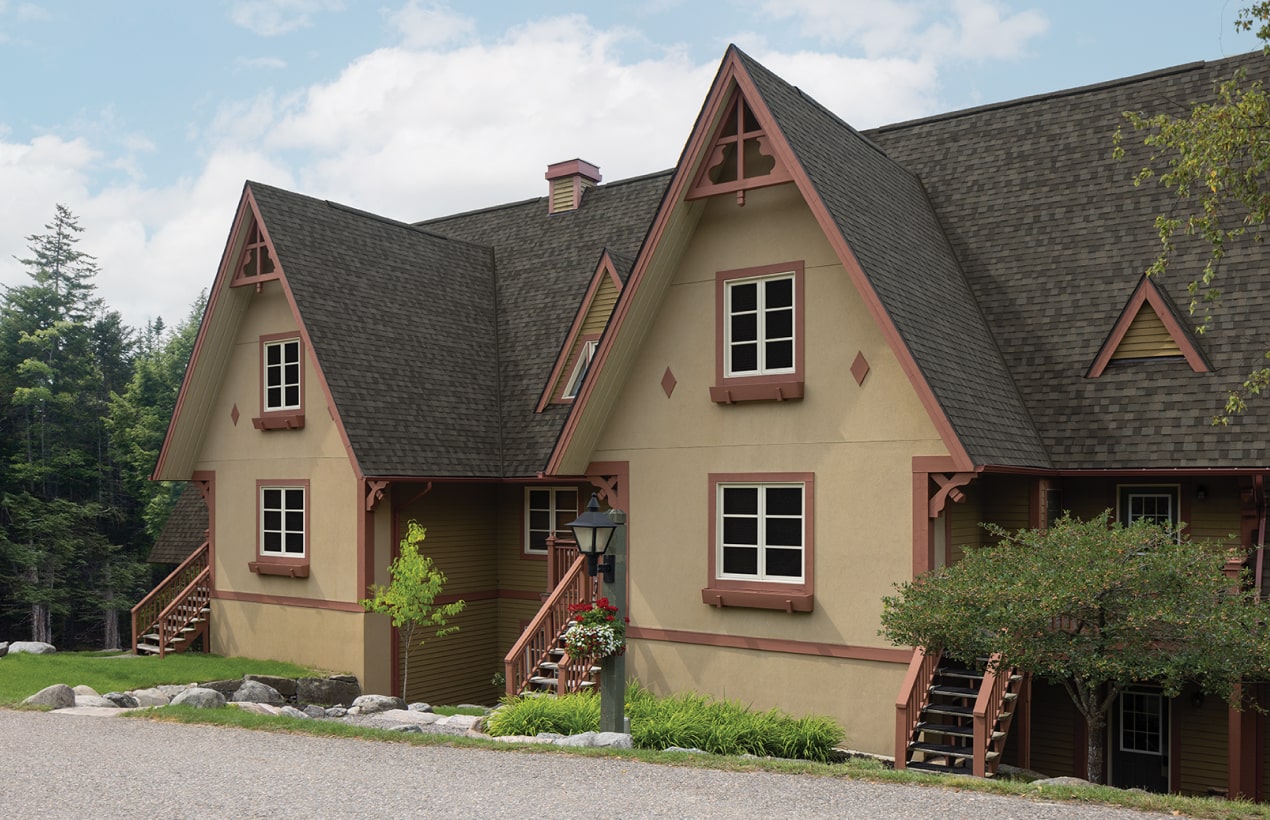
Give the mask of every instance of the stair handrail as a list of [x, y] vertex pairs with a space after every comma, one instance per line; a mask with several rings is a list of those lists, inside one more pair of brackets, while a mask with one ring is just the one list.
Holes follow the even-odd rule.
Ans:
[[162, 658], [173, 642], [184, 634], [184, 629], [193, 621], [202, 615], [202, 610], [210, 603], [210, 566], [205, 566], [176, 596], [159, 615], [158, 623], [159, 645], [159, 657]]
[[929, 703], [930, 691], [942, 654], [942, 650], [927, 651], [924, 647], [916, 647], [896, 702], [895, 751], [894, 769], [901, 770], [906, 767], [908, 748], [923, 710]]
[[976, 777], [985, 778], [990, 772], [995, 773], [999, 759], [998, 755], [989, 760], [988, 755], [990, 751], [993, 730], [1004, 711], [1005, 698], [1013, 673], [1013, 669], [1000, 667], [1001, 654], [993, 654], [988, 661], [973, 710], [974, 753], [972, 773]]
[[569, 619], [568, 607], [573, 604], [592, 601], [594, 586], [586, 570], [586, 558], [579, 554], [545, 600], [537, 613], [504, 658], [505, 690], [508, 695], [518, 695], [525, 687], [538, 664], [544, 660]]
[[194, 551], [148, 594], [131, 609], [132, 623], [132, 651], [136, 655], [140, 636], [148, 632], [159, 624], [161, 615], [172, 601], [182, 592], [187, 589], [194, 579], [205, 571], [210, 572], [209, 549], [209, 541], [205, 541]]

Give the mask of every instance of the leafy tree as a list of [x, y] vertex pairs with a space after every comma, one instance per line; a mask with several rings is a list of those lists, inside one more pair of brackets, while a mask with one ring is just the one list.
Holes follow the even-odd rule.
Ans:
[[1088, 780], [1101, 783], [1107, 719], [1118, 694], [1134, 682], [1153, 682], [1175, 696], [1188, 681], [1240, 708], [1239, 685], [1245, 678], [1260, 678], [1270, 671], [1270, 636], [1267, 606], [1223, 574], [1223, 552], [1178, 536], [1177, 532], [1140, 522], [1129, 528], [1109, 523], [1109, 512], [1085, 522], [1066, 516], [1047, 530], [1021, 530], [1013, 534], [989, 525], [1000, 543], [968, 551], [962, 561], [898, 586], [898, 594], [883, 600], [882, 633], [894, 643], [943, 650], [964, 661], [1000, 654], [1000, 666], [1017, 668], [1065, 689], [1088, 725]]
[[[1218, 285], [1219, 265], [1230, 247], [1243, 238], [1259, 241], [1270, 214], [1270, 98], [1261, 81], [1249, 81], [1245, 70], [1218, 86], [1215, 102], [1199, 104], [1183, 114], [1128, 112], [1124, 115], [1132, 129], [1145, 134], [1143, 141], [1150, 150], [1149, 160], [1134, 178], [1137, 186], [1154, 178], [1177, 195], [1176, 208], [1157, 217], [1155, 223], [1163, 248], [1147, 274], [1159, 274], [1166, 269], [1180, 236], [1199, 236], [1209, 246], [1209, 258], [1201, 274], [1189, 284], [1191, 313], [1203, 315], [1197, 331], [1204, 332], [1211, 318], [1211, 308], [1222, 293]], [[1270, 389], [1270, 367], [1258, 367], [1249, 374], [1242, 386], [1228, 394], [1224, 410], [1214, 421], [1228, 424], [1233, 415], [1244, 412], [1249, 397]], [[1238, 31], [1254, 31], [1270, 56], [1270, 2], [1263, 0], [1241, 10], [1235, 23]], [[1119, 128], [1114, 137], [1114, 155], [1123, 159], [1125, 134]]]
[[181, 384], [193, 349], [206, 301], [205, 291], [196, 300], [186, 318], [175, 330], [168, 332], [160, 318], [150, 323], [141, 335], [138, 352], [129, 381], [111, 396], [107, 424], [114, 458], [124, 467], [126, 493], [138, 504], [150, 542], [157, 538], [180, 493], [182, 485], [177, 482], [153, 482], [148, 480], [154, 469], [174, 409]]
[[[426, 529], [413, 520], [408, 522], [406, 535], [400, 542], [399, 554], [388, 567], [391, 581], [387, 586], [371, 585], [372, 597], [359, 602], [368, 611], [388, 615], [400, 634], [404, 655], [402, 687], [403, 694], [407, 686], [410, 650], [414, 646], [422, 647], [429, 637], [441, 638], [458, 630], [458, 626], [447, 626], [448, 619], [457, 615], [465, 609], [465, 602], [461, 600], [448, 604], [433, 605], [447, 580], [445, 574], [434, 567], [431, 558], [420, 554], [419, 549], [426, 536]], [[421, 635], [416, 645], [414, 639], [416, 633], [432, 632], [431, 636]]]

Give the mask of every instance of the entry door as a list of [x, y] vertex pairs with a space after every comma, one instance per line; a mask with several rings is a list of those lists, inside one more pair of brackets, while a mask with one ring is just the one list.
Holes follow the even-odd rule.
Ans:
[[1121, 788], [1139, 788], [1153, 792], [1167, 792], [1169, 785], [1169, 744], [1168, 701], [1159, 690], [1133, 689], [1122, 693], [1116, 705], [1112, 736], [1112, 784]]

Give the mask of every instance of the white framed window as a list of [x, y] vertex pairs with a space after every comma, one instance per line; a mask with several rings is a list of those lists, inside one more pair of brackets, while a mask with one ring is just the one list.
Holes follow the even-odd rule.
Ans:
[[582, 382], [588, 371], [598, 345], [598, 340], [594, 339], [583, 342], [577, 361], [561, 395], [562, 399], [571, 399], [575, 398]]
[[301, 348], [299, 339], [288, 339], [277, 341], [268, 341], [263, 343], [263, 411], [270, 412], [301, 409], [302, 404]]
[[303, 558], [307, 553], [307, 521], [306, 488], [302, 486], [261, 486], [259, 490], [260, 496], [260, 556]]
[[525, 553], [545, 555], [547, 551], [547, 538], [554, 534], [570, 534], [567, 525], [578, 517], [579, 490], [574, 487], [528, 487], [525, 492], [524, 549]]
[[796, 369], [796, 275], [792, 272], [748, 278], [729, 279], [724, 284], [724, 376], [729, 378], [794, 373]]
[[760, 483], [721, 483], [716, 484], [716, 577], [720, 579], [789, 583], [798, 583], [804, 581], [806, 558], [806, 521], [805, 484], [800, 482]]
[[1119, 489], [1118, 504], [1118, 521], [1126, 527], [1137, 521], [1142, 520], [1168, 527], [1176, 527], [1180, 522], [1179, 507], [1180, 486], [1176, 485], [1121, 485]]

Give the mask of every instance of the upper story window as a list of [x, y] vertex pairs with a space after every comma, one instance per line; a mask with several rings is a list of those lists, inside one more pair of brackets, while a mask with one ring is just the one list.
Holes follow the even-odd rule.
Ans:
[[547, 551], [547, 539], [557, 533], [570, 534], [567, 524], [578, 517], [578, 490], [574, 488], [548, 488], [532, 487], [526, 489], [524, 533], [524, 552], [531, 554], [545, 555]]
[[303, 342], [293, 334], [274, 334], [260, 338], [261, 395], [260, 400], [260, 416], [252, 420], [256, 429], [295, 429], [304, 427], [304, 387]]
[[790, 273], [750, 279], [731, 280], [725, 283], [725, 377], [791, 373], [794, 369], [794, 276]]
[[702, 592], [703, 603], [721, 607], [736, 606], [806, 612], [813, 608], [813, 475], [809, 473], [777, 473], [769, 474], [711, 474], [709, 578]]
[[803, 396], [804, 342], [804, 266], [801, 261], [760, 267], [720, 272], [716, 275], [717, 316], [716, 329], [716, 384], [710, 389], [713, 401], [724, 403], [753, 400], [776, 400], [799, 399]]
[[574, 399], [588, 371], [598, 345], [598, 339], [583, 341], [576, 364], [562, 393], [562, 399]]
[[266, 343], [264, 348], [265, 356], [265, 412], [300, 408], [300, 343], [297, 338], [283, 341]]

